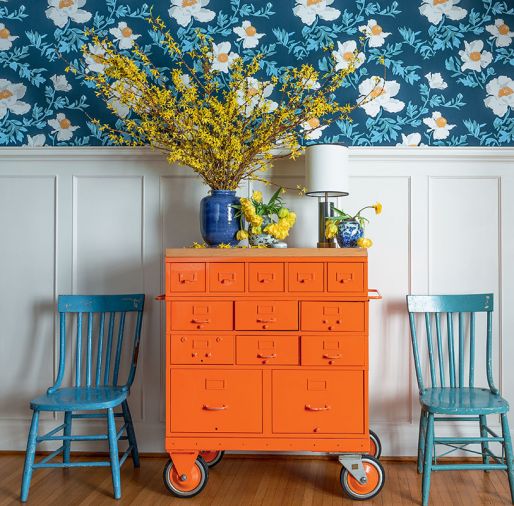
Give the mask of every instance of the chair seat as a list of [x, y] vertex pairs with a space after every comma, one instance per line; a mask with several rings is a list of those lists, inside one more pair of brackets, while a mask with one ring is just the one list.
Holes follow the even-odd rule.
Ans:
[[509, 411], [509, 405], [507, 401], [499, 395], [495, 395], [489, 389], [483, 388], [469, 388], [432, 388], [426, 389], [420, 397], [420, 401], [423, 407], [429, 412], [433, 413], [446, 414], [473, 415], [499, 413], [505, 413]]
[[115, 387], [104, 386], [100, 387], [83, 387], [61, 388], [52, 393], [43, 395], [36, 398], [31, 401], [31, 408], [36, 410], [49, 411], [69, 411], [92, 410], [112, 408], [120, 404], [127, 398], [128, 390], [121, 387]]

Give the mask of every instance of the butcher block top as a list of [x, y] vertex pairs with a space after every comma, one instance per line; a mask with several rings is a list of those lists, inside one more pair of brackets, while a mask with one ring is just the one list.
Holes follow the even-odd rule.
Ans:
[[363, 248], [229, 248], [168, 248], [166, 251], [166, 257], [181, 258], [229, 257], [237, 258], [242, 257], [248, 258], [299, 257], [328, 258], [355, 257], [367, 257], [367, 250]]

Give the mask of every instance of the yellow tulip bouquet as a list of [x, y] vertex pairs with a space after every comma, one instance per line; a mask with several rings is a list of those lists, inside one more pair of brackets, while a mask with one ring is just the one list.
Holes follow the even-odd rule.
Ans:
[[378, 202], [374, 204], [362, 207], [358, 212], [352, 215], [340, 209], [334, 208], [336, 215], [326, 220], [325, 225], [325, 235], [328, 240], [336, 237], [340, 247], [357, 247], [368, 248], [374, 244], [371, 239], [364, 237], [365, 226], [370, 221], [365, 217], [360, 214], [367, 209], [374, 209], [377, 215], [382, 212], [382, 204]]
[[[148, 21], [154, 34], [152, 38], [161, 44], [170, 61], [168, 69], [158, 68], [136, 42], [131, 49], [121, 51], [109, 38], [101, 38], [92, 30], [84, 31], [90, 41], [82, 47], [84, 61], [93, 60], [102, 66], [103, 72], [84, 73], [84, 80], [94, 83], [97, 95], [115, 115], [122, 108], [129, 113], [120, 117], [116, 128], [93, 119], [93, 123], [115, 144], [131, 146], [149, 145], [166, 153], [168, 161], [190, 167], [212, 190], [236, 190], [242, 180], [250, 179], [268, 182], [262, 173], [270, 167], [272, 159], [287, 156], [295, 159], [302, 151], [302, 141], [311, 125], [328, 124], [336, 120], [347, 120], [351, 111], [358, 105], [339, 104], [334, 94], [348, 76], [355, 71], [358, 50], [345, 68], [338, 68], [334, 54], [329, 57], [326, 71], [318, 71], [310, 64], [288, 68], [266, 80], [259, 80], [263, 55], [233, 59], [226, 73], [216, 70], [215, 59], [226, 58], [226, 54], [218, 54], [212, 39], [198, 30], [189, 50], [184, 51], [159, 17], [149, 17]], [[82, 70], [70, 65], [69, 70], [76, 73]]]
[[281, 197], [285, 190], [284, 188], [279, 188], [273, 195], [267, 203], [263, 202], [263, 197], [261, 191], [253, 191], [251, 198], [240, 198], [240, 205], [232, 206], [238, 209], [238, 215], [240, 219], [241, 227], [236, 236], [238, 240], [248, 239], [251, 246], [269, 246], [278, 241], [282, 241], [288, 237], [290, 229], [293, 227], [296, 221], [296, 214], [286, 207]]

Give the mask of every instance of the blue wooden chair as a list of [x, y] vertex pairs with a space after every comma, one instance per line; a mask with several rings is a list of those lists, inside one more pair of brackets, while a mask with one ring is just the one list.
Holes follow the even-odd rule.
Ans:
[[[427, 506], [429, 498], [431, 471], [446, 470], [507, 470], [512, 500], [514, 505], [514, 466], [512, 445], [507, 416], [509, 405], [500, 395], [493, 381], [492, 358], [492, 333], [493, 293], [470, 295], [407, 296], [412, 343], [421, 407], [418, 447], [418, 472], [423, 473], [422, 486], [422, 505]], [[486, 313], [486, 371], [488, 388], [475, 388], [475, 367], [476, 313]], [[478, 424], [479, 437], [435, 437], [434, 426], [437, 421], [448, 422], [470, 421]], [[430, 387], [425, 383], [420, 358], [421, 341], [417, 338], [416, 325], [416, 316], [419, 312], [423, 314], [424, 331], [426, 337], [430, 376]], [[438, 464], [437, 458], [459, 449], [481, 455], [482, 463]], [[487, 415], [500, 415], [503, 435], [498, 435], [487, 426]], [[490, 443], [500, 443], [503, 449], [501, 457], [494, 455], [489, 446]], [[442, 445], [452, 448], [442, 455], [436, 456], [435, 445]], [[454, 337], [454, 319], [458, 320], [458, 341]], [[467, 448], [473, 444], [481, 444], [481, 452]], [[443, 339], [444, 315], [446, 315], [446, 335]], [[435, 322], [435, 344], [434, 341], [433, 322]], [[458, 356], [458, 369], [455, 364]]]
[[[28, 439], [21, 489], [21, 502], [27, 500], [33, 469], [39, 468], [103, 466], [110, 466], [115, 499], [121, 498], [120, 467], [131, 453], [134, 467], [139, 467], [139, 459], [136, 439], [127, 399], [136, 370], [141, 331], [144, 301], [144, 294], [125, 295], [98, 295], [94, 296], [62, 295], [58, 297], [58, 309], [60, 316], [60, 349], [58, 374], [54, 385], [48, 389], [46, 394], [32, 400], [30, 405], [33, 413]], [[70, 462], [71, 441], [91, 441], [108, 440], [111, 460], [92, 462]], [[72, 419], [96, 419], [107, 418], [107, 433], [95, 435], [72, 435]], [[64, 411], [64, 423], [42, 436], [38, 436], [38, 424], [41, 411]], [[45, 441], [62, 441], [61, 447], [35, 463], [36, 444]], [[122, 356], [129, 355], [131, 364], [124, 364], [127, 370], [126, 381], [120, 385], [119, 379]], [[60, 387], [65, 376], [67, 361], [70, 368], [74, 368], [74, 374], [66, 375], [74, 378], [73, 387]], [[128, 440], [128, 448], [119, 459], [118, 440]], [[123, 339], [129, 327], [133, 328], [133, 340]], [[123, 425], [117, 431], [115, 417], [123, 417]], [[57, 456], [62, 453], [62, 462], [50, 462]], [[75, 336], [73, 346], [66, 332]], [[67, 353], [66, 349], [69, 344], [73, 353]], [[121, 412], [113, 411], [121, 405]], [[63, 435], [56, 435], [61, 430]]]

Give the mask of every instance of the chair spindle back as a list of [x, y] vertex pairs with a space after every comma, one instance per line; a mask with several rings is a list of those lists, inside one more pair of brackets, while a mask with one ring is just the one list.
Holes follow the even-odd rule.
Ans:
[[[442, 387], [461, 388], [466, 386], [473, 387], [475, 383], [476, 341], [476, 313], [486, 313], [487, 318], [486, 331], [486, 371], [488, 384], [491, 391], [497, 395], [498, 391], [494, 384], [492, 366], [492, 320], [494, 301], [493, 294], [483, 294], [461, 295], [407, 296], [410, 328], [417, 380], [420, 393], [427, 389], [424, 381], [420, 358], [420, 343], [418, 339], [416, 327], [416, 314], [424, 314], [424, 324], [426, 336], [431, 386], [436, 387]], [[469, 359], [465, 355], [465, 345], [467, 336], [466, 327], [469, 322]], [[454, 314], [458, 314], [458, 340], [457, 344], [454, 329]], [[442, 319], [446, 318], [446, 344], [444, 341]], [[445, 346], [447, 350], [448, 386], [446, 383]], [[435, 321], [435, 334], [436, 346], [434, 343], [433, 321]], [[468, 365], [467, 386], [466, 383], [466, 363]]]
[[134, 314], [135, 319], [132, 341], [126, 344], [131, 355], [131, 364], [126, 380], [122, 386], [128, 390], [134, 379], [139, 349], [145, 295], [141, 294], [129, 294], [127, 295], [61, 295], [58, 299], [58, 309], [60, 317], [60, 343], [59, 368], [55, 384], [48, 390], [49, 394], [59, 388], [65, 375], [67, 353], [66, 352], [67, 342], [72, 340], [67, 338], [68, 328], [75, 338], [74, 366], [75, 364], [74, 385], [78, 387], [83, 386], [119, 386], [120, 365], [124, 346], [127, 314]]

